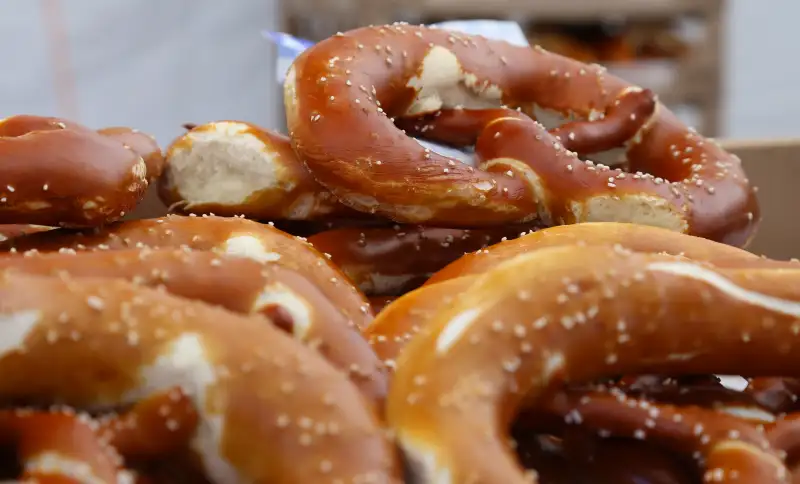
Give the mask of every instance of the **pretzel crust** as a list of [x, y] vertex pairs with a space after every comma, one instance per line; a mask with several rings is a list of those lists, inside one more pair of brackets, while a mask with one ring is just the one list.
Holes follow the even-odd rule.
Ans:
[[307, 348], [258, 317], [244, 317], [228, 311], [116, 280], [55, 278], [25, 275], [6, 271], [0, 278], [0, 314], [5, 322], [4, 352], [0, 353], [0, 397], [8, 401], [36, 403], [60, 402], [78, 408], [110, 407], [131, 404], [178, 385], [191, 400], [199, 415], [199, 425], [189, 443], [212, 482], [260, 482], [291, 483], [343, 479], [346, 483], [372, 476], [380, 482], [399, 482], [399, 471], [392, 447], [366, 399], [344, 375]]
[[272, 261], [298, 271], [307, 277], [332, 301], [337, 301], [342, 312], [359, 328], [366, 326], [373, 317], [366, 297], [355, 288], [341, 271], [303, 239], [294, 237], [271, 226], [240, 218], [231, 218], [208, 216], [201, 217], [169, 215], [159, 218], [121, 222], [90, 231], [56, 231], [19, 237], [0, 244], [0, 250], [22, 252], [33, 250], [44, 252], [67, 250], [85, 251], [154, 248], [193, 249], [243, 257], [265, 262]]
[[[336, 35], [307, 49], [295, 60], [287, 75], [284, 92], [288, 123], [293, 146], [317, 180], [346, 205], [401, 222], [446, 226], [476, 226], [550, 218], [557, 224], [565, 207], [572, 214], [562, 223], [601, 221], [639, 221], [742, 246], [750, 239], [760, 217], [755, 196], [743, 172], [739, 160], [684, 125], [660, 102], [624, 147], [632, 170], [642, 173], [626, 175], [606, 167], [581, 162], [562, 145], [581, 146], [580, 140], [569, 139], [591, 129], [574, 129], [558, 133], [563, 143], [536, 123], [513, 111], [492, 120], [483, 133], [488, 152], [478, 168], [435, 154], [408, 137], [392, 123], [397, 118], [423, 116], [450, 109], [481, 110], [507, 106], [524, 108], [539, 120], [551, 117], [585, 120], [589, 124], [604, 117], [621, 102], [642, 90], [608, 73], [599, 65], [589, 65], [542, 50], [427, 27], [398, 24], [355, 29]], [[550, 162], [526, 165], [525, 151], [545, 155]], [[548, 205], [547, 197], [556, 197], [570, 206]], [[611, 137], [591, 135], [606, 142]]]
[[170, 249], [123, 250], [76, 253], [72, 251], [27, 254], [23, 256], [0, 256], [0, 270], [13, 270], [35, 275], [124, 279], [142, 285], [161, 288], [174, 295], [213, 304], [241, 314], [261, 314], [305, 344], [315, 349], [329, 361], [346, 373], [363, 392], [378, 404], [383, 402], [387, 389], [387, 379], [382, 365], [364, 338], [340, 310], [341, 301], [330, 300], [305, 276], [294, 270], [272, 263], [266, 264], [250, 259], [207, 252]]
[[[564, 382], [587, 382], [618, 374], [736, 374], [747, 376], [786, 374], [794, 377], [799, 364], [800, 296], [796, 282], [800, 271], [792, 269], [719, 269], [667, 255], [638, 254], [619, 249], [571, 246], [545, 249], [518, 256], [482, 275], [453, 303], [436, 314], [426, 331], [418, 334], [400, 354], [388, 399], [387, 418], [415, 472], [423, 481], [446, 475], [451, 482], [520, 483], [527, 482], [506, 446], [499, 439], [524, 401], [533, 404]], [[742, 459], [772, 462], [755, 482], [784, 482], [786, 469], [772, 457], [731, 437], [717, 446], [723, 461]]]

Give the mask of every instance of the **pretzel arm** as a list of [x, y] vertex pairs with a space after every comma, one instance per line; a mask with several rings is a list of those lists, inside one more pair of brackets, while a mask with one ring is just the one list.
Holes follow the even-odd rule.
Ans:
[[365, 296], [353, 286], [342, 271], [307, 243], [305, 239], [294, 237], [271, 226], [240, 218], [183, 216], [172, 215], [160, 218], [122, 222], [90, 231], [56, 231], [19, 237], [0, 244], [0, 251], [23, 253], [30, 251], [50, 252], [65, 251], [99, 251], [150, 248], [192, 249], [252, 259], [263, 262], [271, 261], [298, 271], [308, 278], [330, 299], [338, 302], [343, 313], [359, 327], [365, 327], [373, 317]]
[[[657, 102], [651, 90], [631, 89], [624, 93], [611, 105], [603, 118], [598, 120], [569, 122], [549, 131], [566, 149], [583, 155], [605, 151], [624, 146], [626, 142], [634, 137], [654, 114]], [[493, 122], [505, 117], [523, 116], [522, 114], [516, 115], [510, 109], [480, 109], [444, 109], [435, 113], [413, 118], [401, 118], [395, 121], [396, 125], [410, 135], [420, 136], [433, 141], [463, 146], [470, 146], [475, 144], [481, 132]]]
[[[621, 391], [614, 392], [592, 391], [586, 392], [562, 392], [554, 398], [548, 400], [541, 410], [559, 416], [567, 426], [573, 425], [596, 431], [600, 437], [626, 437], [658, 444], [676, 453], [692, 456], [700, 467], [706, 467], [705, 480], [724, 480], [750, 482], [785, 482], [784, 476], [785, 470], [781, 458], [764, 435], [746, 421], [702, 407], [678, 407], [667, 404], [658, 404], [635, 398], [629, 398]], [[772, 479], [760, 480], [772, 475]]]
[[657, 102], [656, 98], [652, 91], [645, 89], [631, 89], [624, 93], [611, 105], [602, 119], [589, 121], [572, 121], [548, 131], [568, 150], [584, 155], [605, 151], [624, 146], [627, 142], [635, 137], [655, 113]]
[[[485, 436], [502, 436], [523, 403], [541, 402], [548, 392], [565, 384], [597, 381], [614, 375], [637, 374], [736, 374], [747, 376], [783, 374], [794, 377], [800, 367], [800, 341], [794, 335], [800, 328], [800, 270], [759, 270], [714, 269], [671, 256], [639, 254], [602, 247], [566, 247], [535, 251], [512, 259], [482, 275], [460, 295], [457, 301], [437, 312], [423, 332], [418, 333], [400, 353], [388, 398], [388, 419], [407, 457], [414, 462], [424, 454], [427, 466], [411, 466], [423, 478], [446, 471], [457, 480], [472, 476], [486, 483], [525, 483], [516, 463], [501, 440], [494, 441]], [[720, 456], [751, 447], [730, 442], [719, 447]], [[774, 468], [758, 482], [775, 482], [778, 469]]]
[[34, 253], [24, 256], [0, 255], [0, 270], [14, 270], [35, 275], [106, 278], [123, 279], [142, 285], [161, 288], [174, 295], [202, 301], [244, 314], [260, 314], [269, 318], [274, 324], [290, 333], [299, 341], [317, 350], [332, 363], [346, 373], [372, 400], [381, 401], [385, 397], [387, 382], [382, 365], [358, 330], [354, 321], [347, 318], [340, 309], [344, 301], [330, 299], [310, 279], [299, 272], [280, 265], [280, 261], [265, 263], [246, 258], [217, 254], [212, 252], [169, 249], [124, 249], [112, 251], [48, 253]]
[[[430, 284], [456, 277], [484, 272], [517, 255], [546, 248], [572, 245], [587, 246], [618, 246], [635, 252], [646, 253], [663, 253], [683, 256], [692, 260], [708, 262], [715, 265], [737, 265], [751, 262], [756, 265], [767, 264], [762, 258], [744, 250], [698, 237], [684, 235], [668, 230], [644, 225], [608, 222], [604, 223], [597, 222], [552, 227], [522, 236], [514, 240], [501, 242], [485, 249], [465, 255], [433, 275], [425, 284]], [[800, 264], [787, 262], [786, 267], [800, 267]]]
[[17, 449], [18, 458], [21, 462], [22, 472], [20, 476], [22, 482], [32, 481], [44, 484], [80, 484], [88, 482], [117, 483], [120, 460], [119, 455], [103, 443], [87, 418], [81, 418], [72, 412], [64, 411], [46, 412], [20, 409], [0, 411], [0, 441]]
[[122, 456], [127, 459], [156, 458], [171, 454], [188, 446], [199, 422], [199, 416], [190, 397], [178, 387], [164, 392], [152, 395], [138, 402], [130, 409], [119, 415], [107, 415], [99, 418], [96, 432], [100, 435]]
[[526, 116], [520, 112], [510, 109], [462, 109], [444, 109], [432, 114], [428, 114], [417, 117], [401, 118], [395, 121], [396, 125], [410, 135], [418, 136], [432, 141], [459, 146], [471, 146], [475, 144], [479, 136], [492, 122], [507, 117]]

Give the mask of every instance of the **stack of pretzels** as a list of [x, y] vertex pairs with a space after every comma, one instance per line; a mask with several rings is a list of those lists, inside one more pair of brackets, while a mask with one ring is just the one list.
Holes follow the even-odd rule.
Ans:
[[[602, 69], [543, 51], [426, 27], [397, 24], [340, 33], [303, 52], [288, 72], [285, 90], [289, 137], [237, 120], [193, 125], [163, 152], [151, 137], [127, 128], [92, 129], [57, 118], [13, 116], [0, 121], [0, 432], [6, 459], [0, 459], [0, 478], [34, 482], [104, 483], [557, 484], [687, 484], [703, 482], [774, 484], [800, 481], [800, 262], [765, 259], [743, 250], [761, 219], [754, 191], [737, 158], [684, 125], [647, 90], [627, 84]], [[172, 213], [153, 219], [121, 221], [153, 186]], [[474, 149], [474, 163], [439, 155], [410, 136]]]

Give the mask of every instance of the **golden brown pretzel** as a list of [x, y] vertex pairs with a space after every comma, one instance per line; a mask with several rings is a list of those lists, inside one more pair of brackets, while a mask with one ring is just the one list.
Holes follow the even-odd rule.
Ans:
[[308, 241], [318, 250], [330, 256], [331, 261], [341, 268], [346, 275], [368, 296], [400, 295], [419, 286], [433, 274], [466, 253], [481, 249], [495, 243], [527, 233], [527, 227], [513, 226], [489, 229], [456, 229], [410, 226], [396, 226], [391, 228], [348, 228], [329, 230], [308, 237]]
[[[400, 354], [388, 397], [387, 418], [416, 474], [424, 480], [447, 474], [454, 483], [471, 479], [486, 483], [527, 483], [506, 446], [492, 436], [501, 436], [522, 403], [535, 403], [566, 382], [589, 382], [613, 375], [645, 373], [688, 374], [796, 375], [800, 358], [800, 271], [793, 269], [719, 269], [672, 256], [632, 253], [619, 248], [571, 246], [539, 250], [514, 258], [478, 277], [456, 302], [442, 309]], [[752, 464], [751, 470], [772, 469], [746, 482], [782, 482], [786, 469], [773, 456], [731, 437], [718, 443], [713, 452], [728, 466], [741, 469], [741, 462]]]
[[134, 207], [143, 196], [148, 184], [145, 163], [141, 155], [115, 139], [102, 135], [85, 127], [56, 118], [46, 118], [31, 116], [14, 116], [0, 120], [0, 163], [3, 168], [3, 181], [0, 185], [0, 222], [7, 224], [29, 224], [53, 226], [94, 226], [118, 220]]
[[31, 250], [43, 251], [76, 250], [110, 250], [144, 248], [183, 248], [212, 251], [217, 253], [240, 256], [262, 261], [273, 261], [296, 270], [309, 277], [328, 298], [339, 302], [341, 311], [359, 327], [365, 327], [373, 317], [367, 299], [350, 282], [343, 273], [302, 239], [293, 237], [270, 226], [241, 218], [231, 218], [208, 216], [201, 217], [169, 215], [161, 218], [122, 222], [99, 229], [81, 232], [69, 231], [56, 231], [19, 237], [0, 244], [0, 250], [23, 252]]
[[44, 404], [55, 401], [78, 408], [125, 406], [180, 386], [198, 413], [198, 426], [184, 446], [194, 451], [211, 482], [261, 482], [282, 483], [371, 480], [390, 483], [399, 482], [395, 452], [367, 401], [347, 377], [310, 350], [258, 317], [246, 317], [218, 308], [116, 280], [58, 278], [24, 275], [7, 271], [0, 276], [0, 315], [3, 319], [4, 349], [0, 356], [0, 400]]
[[432, 284], [459, 276], [481, 273], [514, 256], [543, 248], [572, 245], [584, 246], [617, 245], [636, 252], [649, 253], [664, 253], [683, 256], [693, 260], [708, 262], [719, 265], [752, 263], [762, 265], [763, 259], [756, 255], [747, 251], [701, 238], [679, 234], [669, 230], [636, 224], [632, 224], [608, 222], [609, 223], [585, 223], [547, 228], [512, 240], [499, 243], [480, 251], [465, 255], [433, 275], [425, 284]]
[[281, 134], [242, 121], [219, 121], [196, 126], [186, 126], [192, 128], [173, 142], [166, 150], [166, 169], [159, 183], [159, 195], [164, 203], [182, 213], [213, 213], [226, 216], [242, 215], [252, 219], [265, 220], [280, 219], [309, 220], [341, 214], [359, 215], [338, 202], [329, 191], [316, 182], [294, 152], [288, 138]]
[[[540, 215], [546, 222], [636, 221], [742, 245], [749, 239], [760, 217], [756, 201], [738, 159], [685, 126], [667, 108], [657, 103], [654, 114], [641, 122], [642, 128], [624, 145], [630, 169], [643, 174], [628, 174], [579, 160], [541, 126], [515, 111], [504, 111], [503, 117], [494, 119], [483, 132], [487, 155], [478, 169], [429, 151], [394, 126], [393, 119], [431, 114], [446, 108], [483, 109], [507, 106], [528, 108], [542, 122], [547, 114], [593, 121], [610, 115], [616, 104], [641, 90], [608, 73], [599, 65], [589, 65], [545, 51], [432, 28], [396, 24], [342, 32], [308, 49], [297, 58], [287, 74], [284, 93], [290, 135], [295, 149], [317, 179], [345, 204], [362, 211], [378, 213], [398, 221], [453, 226], [475, 226], [527, 220]], [[548, 160], [527, 165], [523, 155], [534, 151]], [[592, 135], [606, 141], [616, 136], [615, 131]], [[607, 122], [608, 129], [616, 129], [625, 122]]]
[[125, 279], [143, 285], [162, 288], [174, 295], [206, 302], [243, 314], [261, 314], [267, 316], [274, 324], [290, 333], [298, 340], [320, 352], [326, 359], [348, 374], [364, 393], [374, 400], [382, 402], [386, 395], [387, 382], [382, 365], [364, 338], [350, 320], [343, 315], [339, 308], [343, 301], [329, 299], [307, 276], [278, 264], [266, 264], [246, 258], [222, 255], [211, 252], [174, 249], [148, 249], [144, 248], [77, 253], [73, 251], [29, 253], [24, 256], [0, 255], [0, 271], [11, 269], [29, 274], [42, 275]]

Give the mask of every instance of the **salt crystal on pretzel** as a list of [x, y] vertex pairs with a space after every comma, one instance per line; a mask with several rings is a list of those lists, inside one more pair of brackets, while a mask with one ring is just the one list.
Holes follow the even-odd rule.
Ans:
[[[442, 309], [400, 354], [390, 390], [387, 409], [388, 420], [417, 477], [423, 481], [460, 482], [472, 479], [488, 484], [529, 482], [500, 438], [522, 404], [539, 402], [549, 391], [569, 382], [590, 382], [614, 375], [645, 373], [678, 375], [685, 374], [798, 375], [800, 360], [800, 270], [783, 268], [718, 269], [671, 256], [633, 253], [621, 249], [570, 246], [540, 250], [516, 257], [477, 278], [455, 303]], [[785, 482], [786, 470], [779, 461], [733, 436], [718, 443], [715, 451], [734, 468], [769, 469], [748, 482]], [[709, 475], [725, 480], [733, 478], [717, 467]]]
[[[288, 72], [284, 87], [288, 125], [293, 145], [316, 179], [345, 204], [362, 211], [378, 213], [397, 221], [443, 225], [475, 226], [524, 221], [539, 217], [548, 222], [628, 221], [664, 227], [737, 245], [747, 244], [759, 220], [757, 201], [738, 159], [684, 125], [659, 102], [645, 119], [626, 116], [623, 108], [615, 118], [609, 113], [629, 96], [636, 97], [644, 91], [605, 72], [601, 66], [589, 65], [535, 48], [519, 47], [503, 42], [430, 28], [396, 24], [358, 29], [336, 35], [302, 52]], [[475, 110], [499, 108], [504, 105], [522, 108], [544, 122], [543, 112], [586, 121], [555, 137], [546, 128], [513, 110], [487, 124], [482, 133], [486, 152], [478, 169], [439, 155], [419, 145], [394, 125], [395, 118], [422, 116], [445, 110]], [[580, 160], [564, 147], [582, 132], [604, 142], [618, 136], [617, 128], [632, 125], [639, 128], [624, 142], [631, 173]]]

